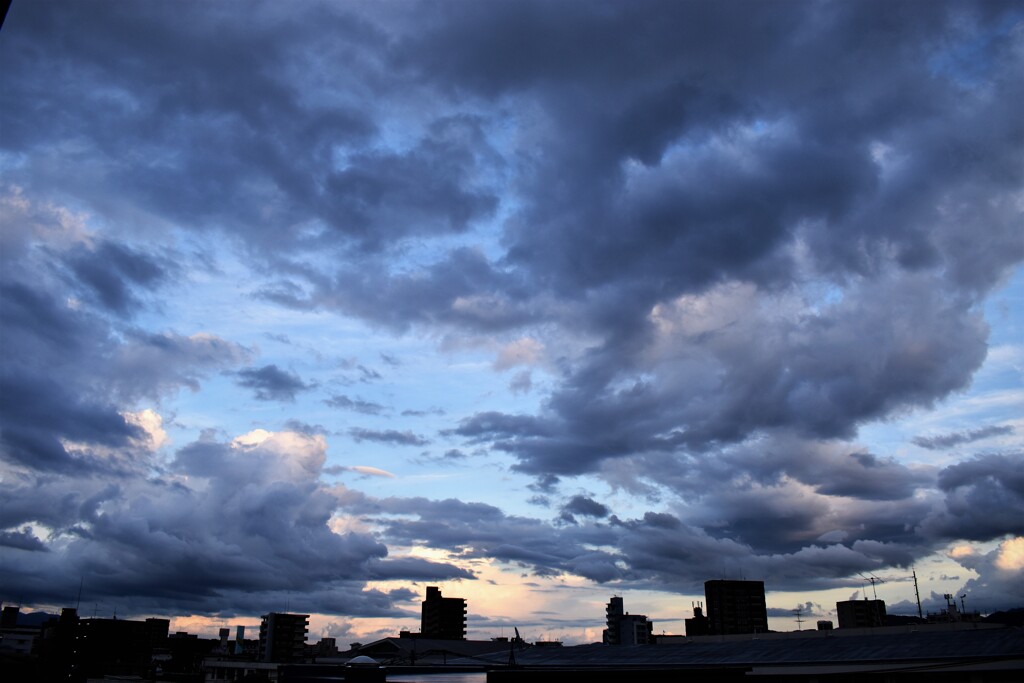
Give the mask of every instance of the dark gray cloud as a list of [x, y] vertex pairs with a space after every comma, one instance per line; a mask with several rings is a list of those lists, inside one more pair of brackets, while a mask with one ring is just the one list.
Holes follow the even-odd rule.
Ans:
[[[606, 340], [583, 358], [551, 396], [533, 432], [495, 433], [494, 446], [516, 453], [523, 471], [538, 473], [591, 471], [604, 458], [741, 440], [768, 428], [788, 426], [815, 436], [848, 437], [862, 424], [908, 406], [924, 406], [966, 384], [984, 357], [987, 329], [974, 313], [975, 298], [1024, 255], [1012, 227], [1017, 219], [1005, 202], [1022, 180], [1010, 161], [1020, 147], [1001, 148], [995, 140], [1020, 140], [1020, 125], [1003, 104], [979, 102], [951, 116], [947, 107], [966, 90], [1007, 78], [1014, 38], [996, 28], [999, 12], [963, 7], [990, 25], [986, 70], [966, 84], [954, 66], [935, 72], [936, 32], [956, 25], [948, 8], [885, 17], [873, 4], [809, 13], [750, 5], [750, 22], [735, 22], [726, 11], [704, 7], [665, 9], [663, 22], [644, 22], [650, 7], [599, 12], [585, 4], [548, 8], [532, 5], [469, 12], [413, 39], [425, 76], [486, 96], [520, 97], [544, 103], [553, 142], [525, 182], [526, 208], [507, 228], [508, 261], [531, 274], [531, 283], [578, 306], [582, 320]], [[769, 301], [804, 278], [819, 278], [842, 295], [832, 306], [771, 316], [739, 300]], [[1001, 197], [985, 215], [936, 215], [934, 207], [951, 192], [973, 206], [979, 196]], [[686, 316], [703, 303], [737, 308], [735, 315], [687, 330]], [[811, 71], [801, 66], [844, 54], [842, 73]], [[683, 350], [654, 364], [659, 334]], [[723, 35], [745, 46], [743, 57], [722, 49]], [[748, 293], [721, 291], [722, 281], [748, 282]], [[971, 148], [991, 150], [992, 166], [980, 163]], [[748, 354], [747, 341], [755, 337], [765, 348]], [[603, 51], [611, 43], [623, 48], [613, 59]], [[885, 39], [864, 43], [863, 35], [876, 31]], [[991, 245], [973, 238], [977, 230], [993, 238]], [[559, 54], [558, 68], [538, 55]], [[515, 58], [526, 47], [538, 60]], [[807, 38], [794, 53], [792, 37]], [[889, 63], [882, 76], [871, 67]]]
[[386, 536], [404, 545], [424, 543], [436, 548], [443, 548], [465, 559], [488, 558], [525, 567], [540, 575], [555, 575], [562, 572], [571, 572], [594, 580], [605, 581], [620, 578], [624, 572], [615, 565], [616, 556], [603, 551], [595, 551], [590, 546], [611, 542], [615, 536], [608, 529], [592, 525], [580, 525], [574, 534], [559, 533], [553, 526], [540, 520], [509, 516], [496, 507], [481, 503], [467, 503], [452, 499], [437, 501], [421, 498], [393, 498], [379, 499], [354, 495], [347, 502], [346, 509], [353, 513], [364, 515], [386, 528]]
[[356, 427], [350, 429], [348, 432], [351, 437], [358, 442], [363, 441], [370, 441], [394, 445], [411, 446], [424, 446], [430, 444], [429, 440], [410, 431], [386, 430], [376, 430]]
[[[702, 5], [498, 2], [479, 8], [412, 6], [430, 21], [390, 24], [355, 7], [311, 7], [284, 32], [266, 7], [251, 12], [244, 27], [226, 27], [196, 8], [191, 20], [168, 22], [162, 8], [125, 8], [114, 21], [38, 8], [17, 10], [23, 26], [3, 54], [19, 77], [6, 95], [13, 101], [38, 102], [37, 117], [9, 117], [9, 148], [40, 153], [59, 139], [81, 140], [106, 164], [98, 182], [123, 181], [127, 197], [184, 225], [216, 225], [241, 235], [253, 250], [291, 274], [259, 290], [268, 299], [299, 308], [328, 308], [401, 330], [412, 325], [492, 331], [548, 322], [593, 333], [600, 342], [569, 366], [537, 418], [538, 433], [496, 436], [495, 447], [514, 453], [523, 472], [564, 474], [595, 470], [602, 460], [637, 452], [708, 448], [782, 425], [816, 437], [851, 437], [860, 424], [932, 402], [965, 386], [985, 355], [987, 329], [975, 312], [978, 299], [1023, 257], [1011, 196], [1018, 190], [1021, 125], [1011, 103], [1019, 87], [1010, 4], [911, 6], [895, 13], [870, 2], [815, 11], [748, 3], [741, 22], [728, 10]], [[412, 267], [393, 267], [392, 250], [416, 238], [461, 233], [497, 212], [499, 184], [515, 199], [502, 226], [503, 257], [460, 244]], [[783, 314], [730, 321], [694, 333], [684, 323], [688, 309], [721, 294], [722, 283], [745, 283], [747, 300], [789, 296]], [[132, 93], [133, 106], [104, 110], [104, 117], [61, 117], [65, 97], [91, 101], [89, 93], [47, 87], [53, 62], [78, 70], [80, 81]], [[414, 94], [426, 106], [398, 142], [374, 121], [374, 111]], [[336, 99], [303, 97], [310, 54], [359, 66], [326, 74]], [[175, 164], [126, 168], [122, 146], [142, 141], [157, 152], [179, 131]], [[26, 59], [32, 39], [60, 34], [69, 21], [79, 28], [40, 64]], [[837, 302], [820, 309], [792, 306], [807, 281], [834, 290]], [[303, 262], [302, 253], [334, 248], [362, 256], [326, 269]], [[129, 69], [115, 68], [127, 34], [148, 47]], [[766, 347], [758, 354], [740, 353], [754, 326]], [[514, 122], [531, 143], [518, 149], [506, 128]], [[968, 68], [956, 45], [982, 45]], [[180, 44], [203, 46], [173, 60], [164, 50]], [[964, 96], [993, 86], [1005, 93], [999, 98]], [[687, 352], [659, 358], [658, 347], [674, 343]], [[161, 134], [142, 135], [154, 120], [168, 125]], [[706, 373], [692, 372], [697, 354], [706, 360]], [[278, 225], [313, 226], [281, 234]], [[91, 197], [81, 182], [67, 191]], [[254, 190], [272, 200], [250, 202]]]
[[[350, 491], [343, 509], [382, 526], [386, 537], [403, 545], [422, 544], [448, 551], [458, 558], [490, 558], [544, 576], [570, 573], [598, 582], [699, 594], [707, 577], [756, 576], [765, 580], [773, 590], [808, 590], [860, 585], [859, 573], [876, 572], [887, 566], [909, 567], [916, 559], [948, 544], [946, 537], [926, 537], [909, 532], [880, 542], [869, 538], [885, 538], [880, 527], [871, 525], [870, 517], [853, 515], [844, 522], [851, 530], [866, 522], [868, 539], [816, 540], [811, 534], [799, 535], [813, 525], [813, 514], [823, 514], [820, 506], [803, 517], [791, 508], [807, 505], [811, 500], [798, 500], [789, 508], [780, 499], [793, 491], [766, 496], [761, 508], [751, 507], [744, 530], [722, 534], [705, 520], [692, 523], [668, 512], [648, 512], [636, 519], [621, 519], [614, 515], [567, 525], [509, 515], [490, 505], [452, 500], [437, 501], [424, 498], [374, 498]], [[905, 509], [910, 518], [921, 518], [929, 509]], [[736, 516], [743, 507], [723, 505], [722, 511]], [[890, 519], [897, 513], [890, 510], [876, 513]], [[731, 527], [733, 519], [723, 521]]]
[[48, 548], [32, 531], [29, 526], [19, 531], [4, 531], [0, 532], [0, 546], [4, 546], [21, 550], [47, 552]]
[[385, 544], [366, 533], [333, 533], [328, 524], [340, 501], [337, 493], [319, 480], [326, 443], [319, 437], [286, 432], [256, 439], [240, 439], [233, 442], [197, 441], [179, 449], [169, 471], [153, 477], [124, 477], [116, 487], [92, 478], [28, 479], [21, 485], [6, 488], [1, 522], [10, 528], [30, 521], [46, 525], [54, 531], [45, 542], [24, 531], [6, 531], [2, 538], [9, 551], [0, 558], [7, 590], [40, 601], [68, 601], [67, 575], [84, 576], [86, 594], [97, 601], [129, 602], [134, 610], [187, 611], [191, 613], [257, 613], [289, 601], [295, 608], [367, 616], [400, 616], [396, 602], [409, 596], [365, 589], [364, 582], [373, 579], [441, 580], [474, 578], [465, 568], [413, 558], [389, 558]]
[[938, 474], [938, 486], [946, 495], [945, 507], [922, 522], [926, 532], [954, 539], [984, 540], [1001, 537], [1007, 534], [1024, 535], [1024, 455], [1016, 453], [982, 455], [945, 468]]
[[461, 579], [476, 579], [475, 575], [469, 570], [447, 563], [432, 562], [421, 558], [407, 557], [368, 562], [368, 578], [374, 580], [389, 580], [400, 579], [416, 581], [431, 581]]
[[[604, 459], [648, 452], [674, 452], [736, 442], [769, 430], [785, 427], [812, 437], [851, 437], [859, 424], [885, 416], [903, 405], [926, 405], [966, 383], [985, 357], [986, 326], [935, 289], [931, 280], [904, 281], [900, 292], [890, 292], [886, 283], [866, 284], [829, 309], [795, 320], [781, 320], [775, 311], [765, 309], [746, 286], [731, 287], [711, 295], [714, 314], [691, 317], [702, 303], [684, 301], [663, 312], [661, 320], [647, 322], [648, 339], [631, 338], [624, 349], [616, 337], [584, 358], [579, 368], [550, 396], [543, 415], [531, 416], [484, 413], [463, 422], [457, 433], [476, 440], [491, 440], [495, 447], [515, 453], [520, 460], [518, 468], [525, 472], [567, 474], [596, 469]], [[870, 346], [857, 341], [895, 327], [907, 333], [885, 335]], [[757, 353], [749, 353], [749, 339], [759, 338]], [[931, 328], [927, 339], [918, 333]]]
[[151, 289], [167, 278], [166, 267], [147, 254], [138, 252], [123, 245], [105, 241], [93, 249], [80, 249], [69, 258], [68, 266], [90, 295], [96, 298], [101, 305], [118, 314], [125, 314], [139, 307], [138, 297], [132, 290], [136, 288]]
[[695, 463], [693, 472], [700, 472], [703, 477], [728, 478], [735, 484], [737, 478], [748, 477], [763, 484], [778, 484], [785, 476], [812, 487], [818, 493], [829, 496], [841, 496], [866, 500], [903, 500], [911, 497], [918, 488], [926, 488], [934, 484], [934, 471], [925, 467], [911, 468], [889, 457], [880, 457], [866, 451], [851, 450], [851, 446], [844, 442], [815, 442], [775, 434], [774, 438], [762, 439], [753, 444], [724, 451], [720, 460]]
[[608, 507], [586, 496], [580, 495], [575, 495], [566, 502], [561, 508], [561, 512], [560, 519], [569, 523], [576, 523], [576, 516], [599, 518], [607, 517], [610, 513]]
[[392, 273], [386, 260], [378, 262], [370, 257], [362, 259], [356, 268], [340, 268], [333, 275], [308, 271], [304, 273], [309, 286], [303, 287], [290, 280], [263, 288], [258, 294], [267, 299], [292, 308], [309, 309], [325, 307], [363, 318], [402, 332], [413, 325], [445, 325], [483, 331], [500, 331], [537, 321], [540, 317], [530, 301], [531, 287], [519, 274], [491, 263], [479, 249], [460, 247], [450, 251], [441, 259], [425, 268], [424, 272]]
[[[248, 355], [246, 349], [212, 335], [183, 336], [172, 332], [150, 333], [131, 328], [117, 330], [87, 307], [67, 304], [45, 286], [50, 282], [42, 277], [33, 288], [18, 281], [0, 282], [0, 341], [5, 352], [0, 371], [0, 458], [31, 470], [82, 472], [95, 469], [118, 472], [134, 467], [132, 459], [101, 457], [99, 449], [128, 447], [142, 432], [125, 419], [126, 404], [143, 397], [154, 400], [185, 387], [198, 388], [203, 374], [238, 363]], [[67, 449], [70, 442], [79, 445], [73, 453]], [[16, 266], [11, 274], [20, 275]]]
[[[29, 98], [36, 102], [32, 116], [10, 116], [5, 122], [5, 147], [18, 152], [34, 151], [44, 141], [78, 139], [87, 145], [91, 174], [84, 174], [68, 190], [88, 194], [99, 182], [119, 185], [123, 203], [135, 202], [183, 224], [218, 223], [274, 249], [338, 245], [359, 250], [376, 250], [413, 235], [458, 233], [495, 210], [498, 198], [480, 182], [483, 151], [477, 122], [469, 115], [437, 116], [407, 151], [395, 152], [374, 144], [379, 131], [362, 98], [377, 89], [386, 34], [343, 7], [306, 6], [303, 20], [282, 28], [268, 6], [255, 7], [245, 22], [225, 23], [201, 11], [190, 18], [155, 7], [144, 11], [116, 3], [94, 13], [71, 7], [55, 11], [16, 7], [10, 18], [19, 28], [3, 55], [5, 64], [20, 71], [35, 63], [34, 76], [20, 81], [4, 94], [7, 103]], [[301, 84], [301, 62], [310, 55], [360, 68], [339, 70], [333, 79], [334, 97], [325, 92], [310, 101]], [[87, 98], [94, 84], [103, 83], [115, 99], [103, 114], [67, 116], [61, 103]], [[276, 230], [273, 226], [298, 220], [325, 226], [318, 236]], [[29, 59], [25, 52], [43, 38], [51, 48]], [[120, 63], [124, 49], [145, 56], [126, 68]], [[160, 163], [169, 143], [178, 150], [173, 163]], [[58, 65], [79, 65], [64, 83]], [[250, 203], [251, 191], [266, 192], [267, 202]]]
[[255, 399], [266, 401], [294, 401], [296, 393], [312, 388], [296, 374], [279, 368], [273, 363], [259, 368], [253, 367], [241, 369], [237, 373], [239, 385], [254, 390]]
[[1011, 434], [1015, 430], [1009, 425], [992, 425], [981, 428], [932, 436], [917, 436], [912, 440], [915, 445], [931, 450], [940, 450], [947, 449], [996, 436]]

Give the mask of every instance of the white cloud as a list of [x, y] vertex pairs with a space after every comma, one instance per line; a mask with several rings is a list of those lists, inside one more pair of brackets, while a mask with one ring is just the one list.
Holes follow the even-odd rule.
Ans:
[[136, 440], [139, 444], [151, 451], [155, 451], [169, 443], [170, 439], [163, 427], [163, 419], [161, 415], [152, 409], [145, 409], [137, 412], [127, 412], [122, 414], [128, 423], [141, 429], [146, 435], [144, 439]]
[[1001, 570], [1009, 572], [1021, 572], [1024, 568], [1024, 537], [1016, 537], [1006, 541], [1000, 545], [995, 562], [995, 566]]
[[272, 432], [261, 429], [257, 429], [233, 439], [231, 446], [236, 449], [272, 455], [280, 466], [278, 475], [293, 480], [312, 479], [318, 477], [326, 458], [327, 442], [323, 435], [308, 435], [290, 431]]

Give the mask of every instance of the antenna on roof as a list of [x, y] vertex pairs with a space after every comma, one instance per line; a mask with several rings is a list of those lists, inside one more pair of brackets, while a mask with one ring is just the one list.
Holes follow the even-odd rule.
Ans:
[[859, 574], [861, 578], [870, 583], [872, 587], [873, 595], [874, 599], [877, 600], [877, 592], [875, 588], [876, 583], [885, 583], [882, 579], [877, 577], [873, 575], [864, 576], [863, 574]]

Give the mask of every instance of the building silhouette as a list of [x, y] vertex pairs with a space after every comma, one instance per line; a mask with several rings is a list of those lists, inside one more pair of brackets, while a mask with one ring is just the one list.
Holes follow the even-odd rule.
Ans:
[[876, 599], [870, 599], [841, 601], [836, 603], [838, 623], [839, 628], [865, 628], [887, 626], [885, 601]]
[[258, 658], [264, 662], [303, 662], [305, 655], [305, 645], [309, 615], [303, 614], [274, 613], [263, 615], [260, 630]]
[[700, 603], [692, 605], [694, 616], [684, 620], [685, 624], [685, 632], [687, 637], [709, 635], [709, 620], [707, 616], [703, 614], [703, 607]]
[[17, 625], [20, 609], [18, 606], [13, 606], [7, 605], [2, 607], [2, 615], [0, 615], [0, 628], [15, 628]]
[[767, 613], [763, 581], [727, 580], [711, 580], [705, 582], [705, 595], [708, 611], [709, 634], [722, 635], [758, 633], [768, 632]]
[[426, 590], [426, 599], [422, 601], [421, 616], [421, 630], [420, 637], [427, 638], [450, 640], [466, 640], [466, 620], [467, 606], [465, 598], [443, 598], [439, 588], [435, 586], [428, 586]]
[[653, 623], [644, 615], [632, 615], [624, 612], [623, 598], [619, 596], [613, 596], [606, 606], [606, 629], [604, 629], [602, 639], [605, 644], [616, 645], [633, 645], [653, 643]]

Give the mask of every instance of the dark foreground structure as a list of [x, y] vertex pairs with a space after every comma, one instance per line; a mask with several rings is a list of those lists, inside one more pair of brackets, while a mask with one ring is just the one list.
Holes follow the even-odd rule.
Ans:
[[768, 627], [764, 581], [730, 580], [710, 580], [705, 582], [705, 597], [708, 609], [708, 621], [709, 633], [715, 635], [748, 634], [767, 633]]
[[885, 628], [863, 635], [836, 636], [836, 631], [762, 635], [756, 638], [693, 638], [682, 644], [623, 647], [588, 645], [554, 650], [532, 649], [516, 655], [519, 668], [494, 669], [488, 672], [487, 683], [554, 682], [562, 683], [616, 681], [685, 681], [689, 683], [745, 681], [852, 683], [858, 681], [969, 683], [1017, 683], [1024, 679], [1024, 630], [1010, 628], [990, 629], [948, 629], [944, 630]]
[[439, 588], [434, 586], [427, 586], [426, 597], [422, 603], [421, 612], [421, 636], [425, 638], [459, 640], [466, 640], [466, 624], [467, 604], [464, 598], [443, 597]]

